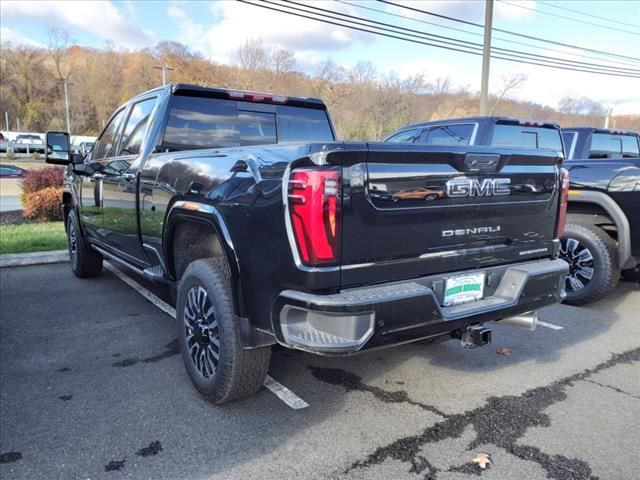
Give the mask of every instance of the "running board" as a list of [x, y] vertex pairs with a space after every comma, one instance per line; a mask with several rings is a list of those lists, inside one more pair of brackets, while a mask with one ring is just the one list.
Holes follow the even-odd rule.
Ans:
[[157, 283], [166, 283], [168, 280], [160, 264], [146, 269], [142, 269], [132, 264], [109, 252], [103, 248], [95, 244], [92, 244], [92, 248], [99, 252], [104, 257], [111, 261], [115, 262], [124, 267], [131, 270], [147, 279]]

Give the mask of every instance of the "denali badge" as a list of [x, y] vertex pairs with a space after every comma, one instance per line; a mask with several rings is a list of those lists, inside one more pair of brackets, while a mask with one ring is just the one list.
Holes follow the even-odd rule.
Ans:
[[493, 233], [501, 231], [501, 226], [496, 226], [481, 227], [462, 229], [446, 230], [442, 231], [442, 237], [462, 236], [480, 234]]
[[459, 178], [447, 181], [446, 186], [446, 192], [448, 197], [465, 197], [488, 196], [492, 196], [509, 195], [511, 180], [507, 178], [502, 178], [492, 179], [488, 178], [481, 181], [476, 179]]

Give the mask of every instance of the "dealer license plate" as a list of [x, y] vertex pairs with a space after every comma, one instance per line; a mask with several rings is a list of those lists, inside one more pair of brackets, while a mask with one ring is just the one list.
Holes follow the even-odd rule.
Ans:
[[446, 280], [443, 304], [445, 307], [478, 300], [483, 298], [485, 279], [485, 273], [476, 273], [472, 274], [451, 277]]

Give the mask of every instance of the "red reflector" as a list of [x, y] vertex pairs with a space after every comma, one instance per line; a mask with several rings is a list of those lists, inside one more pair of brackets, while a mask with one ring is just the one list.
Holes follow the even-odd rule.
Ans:
[[564, 233], [565, 226], [567, 215], [568, 202], [569, 186], [569, 171], [562, 167], [561, 172], [561, 187], [556, 232], [556, 237], [561, 237]]
[[297, 248], [303, 263], [310, 266], [337, 264], [339, 260], [340, 246], [340, 172], [338, 168], [322, 169], [305, 169], [293, 170], [289, 181], [288, 194], [292, 226]]

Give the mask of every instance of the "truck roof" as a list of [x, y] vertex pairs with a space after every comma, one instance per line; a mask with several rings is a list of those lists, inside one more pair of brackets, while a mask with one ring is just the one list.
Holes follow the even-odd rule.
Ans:
[[325, 103], [320, 99], [312, 97], [298, 97], [233, 89], [216, 88], [193, 84], [173, 83], [141, 93], [131, 100], [147, 95], [152, 92], [161, 91], [173, 95], [188, 95], [224, 99], [257, 103], [271, 103], [325, 110], [327, 109]]
[[627, 130], [628, 131], [622, 130], [605, 128], [593, 127], [568, 127], [566, 128], [562, 128], [562, 132], [577, 132], [600, 133], [610, 134], [629, 135], [640, 135], [640, 133], [638, 132]]
[[439, 125], [447, 123], [472, 122], [478, 122], [482, 121], [495, 123], [500, 122], [504, 122], [518, 124], [522, 123], [542, 126], [547, 127], [559, 127], [559, 124], [554, 122], [547, 122], [532, 120], [524, 120], [512, 117], [502, 116], [471, 116], [469, 117], [461, 117], [457, 118], [436, 120], [411, 124], [406, 125], [396, 130], [397, 131], [419, 127], [424, 127], [434, 125]]

